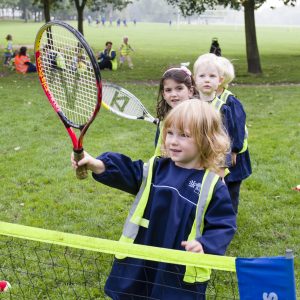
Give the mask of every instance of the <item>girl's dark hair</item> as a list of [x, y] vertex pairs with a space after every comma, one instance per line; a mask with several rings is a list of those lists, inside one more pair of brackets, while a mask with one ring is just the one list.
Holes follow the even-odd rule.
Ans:
[[24, 45], [23, 47], [21, 47], [19, 52], [19, 56], [26, 56], [27, 49]]
[[164, 84], [165, 80], [170, 79], [171, 79], [178, 83], [182, 83], [187, 86], [188, 89], [192, 88], [194, 97], [198, 97], [198, 92], [195, 87], [195, 83], [193, 78], [191, 74], [188, 74], [188, 69], [184, 70], [183, 68], [172, 68], [166, 71], [163, 75], [160, 81], [159, 90], [157, 100], [157, 105], [156, 109], [157, 113], [157, 117], [160, 121], [164, 119], [167, 114], [171, 109], [171, 108], [163, 97]]

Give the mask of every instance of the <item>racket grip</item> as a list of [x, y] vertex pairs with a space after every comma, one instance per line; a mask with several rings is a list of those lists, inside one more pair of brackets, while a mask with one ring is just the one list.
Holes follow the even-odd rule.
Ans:
[[[76, 177], [79, 179], [84, 179], [88, 177], [88, 173], [86, 165], [82, 165], [84, 166], [78, 166], [78, 168], [76, 170]], [[82, 148], [80, 151], [75, 151], [74, 149], [74, 158], [76, 162], [80, 161], [84, 156], [84, 153]]]

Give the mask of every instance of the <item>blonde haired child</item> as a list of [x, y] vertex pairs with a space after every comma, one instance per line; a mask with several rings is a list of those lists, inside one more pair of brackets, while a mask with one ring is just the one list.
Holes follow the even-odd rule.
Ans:
[[234, 127], [232, 142], [232, 161], [231, 166], [229, 169], [230, 173], [225, 177], [225, 181], [232, 199], [233, 207], [236, 213], [238, 212], [239, 197], [241, 182], [251, 175], [252, 171], [249, 151], [248, 150], [248, 142], [247, 140], [248, 134], [246, 126], [246, 115], [242, 103], [234, 96], [232, 92], [227, 89], [229, 85], [235, 77], [234, 66], [226, 57], [217, 57], [223, 69], [223, 77], [224, 79], [219, 88], [217, 94], [221, 101], [225, 103], [231, 110]]
[[[94, 179], [102, 183], [127, 192], [137, 196], [125, 224], [121, 241], [126, 242], [185, 251], [223, 255], [232, 239], [236, 230], [236, 216], [233, 210], [227, 187], [211, 169], [217, 169], [216, 165], [224, 159], [229, 144], [229, 140], [222, 127], [219, 114], [209, 105], [196, 99], [180, 103], [169, 112], [165, 120], [163, 132], [164, 157], [154, 157], [145, 165], [141, 160], [133, 161], [128, 157], [117, 153], [104, 153], [96, 159], [86, 153], [78, 165], [87, 165], [88, 169], [92, 171]], [[124, 258], [116, 258], [105, 286], [105, 293], [113, 299], [145, 299], [204, 300], [207, 283], [210, 277], [210, 271], [206, 269], [196, 269], [191, 267], [137, 259], [128, 257]], [[73, 168], [78, 166], [72, 157]], [[206, 197], [207, 190], [211, 191], [210, 196]], [[136, 219], [144, 221], [136, 224]], [[206, 208], [201, 211], [202, 204]]]
[[[199, 93], [200, 100], [210, 103], [215, 109], [219, 111], [222, 117], [223, 124], [231, 140], [233, 139], [234, 124], [230, 107], [218, 98], [216, 94], [219, 87], [224, 81], [224, 73], [222, 65], [215, 54], [208, 53], [200, 56], [198, 58], [194, 64], [194, 77], [197, 89]], [[224, 167], [224, 171], [223, 178], [225, 175], [225, 167], [229, 167], [231, 164], [231, 156], [232, 155], [228, 154]]]
[[121, 44], [119, 51], [120, 49], [120, 68], [123, 65], [126, 60], [127, 60], [129, 68], [132, 69], [133, 69], [133, 65], [132, 60], [130, 56], [130, 52], [134, 50], [128, 42], [128, 38], [126, 35], [123, 39], [123, 41], [122, 46]]

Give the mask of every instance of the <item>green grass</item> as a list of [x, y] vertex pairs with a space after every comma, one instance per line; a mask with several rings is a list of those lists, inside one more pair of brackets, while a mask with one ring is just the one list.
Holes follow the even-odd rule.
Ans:
[[[249, 257], [283, 255], [288, 247], [296, 252], [295, 267], [299, 293], [300, 274], [299, 269], [300, 236], [299, 231], [300, 225], [299, 194], [290, 188], [300, 183], [299, 171], [300, 153], [300, 123], [299, 119], [300, 85], [282, 85], [282, 83], [299, 83], [300, 73], [298, 69], [300, 41], [294, 38], [299, 35], [300, 28], [258, 28], [258, 38], [264, 75], [257, 77], [246, 74], [244, 32], [242, 27], [218, 26], [185, 26], [169, 28], [167, 24], [140, 24], [126, 28], [105, 28], [85, 27], [86, 37], [96, 52], [102, 49], [106, 40], [113, 40], [117, 49], [123, 35], [127, 34], [136, 52], [132, 55], [135, 66], [134, 71], [125, 68], [116, 72], [102, 72], [103, 78], [119, 83], [143, 100], [146, 107], [154, 114], [158, 88], [156, 84], [167, 67], [185, 61], [194, 62], [197, 56], [208, 50], [211, 38], [218, 35], [224, 55], [234, 59], [237, 72], [236, 85], [230, 88], [243, 101], [247, 115], [247, 124], [249, 128], [249, 146], [254, 174], [242, 184], [238, 220], [238, 231], [228, 251], [227, 255]], [[70, 164], [71, 144], [69, 138], [43, 93], [35, 74], [23, 76], [12, 73], [0, 66], [1, 161], [0, 166], [0, 187], [1, 191], [0, 220], [62, 231], [111, 239], [118, 239], [132, 199], [129, 195], [98, 184], [91, 178], [78, 182]], [[155, 127], [148, 123], [121, 119], [103, 109], [89, 130], [84, 142], [85, 149], [94, 156], [106, 151], [115, 151], [124, 153], [135, 159], [146, 159], [153, 155]], [[33, 44], [35, 34], [41, 24], [0, 22], [0, 36], [4, 37], [8, 33], [13, 34], [15, 44]]]
[[[120, 46], [123, 36], [128, 34], [130, 43], [136, 50], [132, 57], [136, 68], [131, 72], [120, 72], [103, 75], [116, 81], [123, 81], [122, 75], [126, 76], [126, 81], [158, 79], [166, 68], [171, 65], [177, 65], [188, 60], [192, 65], [199, 55], [209, 50], [212, 37], [218, 36], [223, 55], [234, 60], [237, 76], [236, 83], [260, 83], [298, 82], [299, 78], [296, 66], [300, 59], [299, 49], [300, 41], [296, 38], [300, 33], [300, 28], [282, 27], [271, 28], [257, 27], [257, 36], [263, 71], [263, 75], [257, 77], [247, 75], [247, 69], [244, 26], [227, 26], [183, 25], [170, 27], [166, 24], [158, 24], [140, 23], [135, 27], [130, 25], [126, 28], [122, 27], [103, 27], [89, 26], [85, 23], [84, 31], [86, 39], [97, 53], [103, 49], [106, 41], [110, 40], [114, 43], [113, 47], [117, 50]], [[17, 45], [33, 45], [37, 30], [41, 27], [43, 23], [23, 23], [1, 22], [0, 35], [4, 41], [4, 37], [10, 32], [13, 36], [13, 42]], [[76, 22], [70, 23], [76, 27]]]

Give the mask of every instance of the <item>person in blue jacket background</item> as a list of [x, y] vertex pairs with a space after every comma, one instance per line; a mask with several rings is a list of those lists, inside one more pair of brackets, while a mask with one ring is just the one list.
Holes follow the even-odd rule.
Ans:
[[[92, 172], [94, 179], [104, 184], [132, 194], [136, 196], [135, 200], [125, 224], [121, 238], [123, 242], [140, 244], [192, 252], [220, 255], [224, 254], [236, 231], [236, 216], [233, 210], [227, 187], [216, 173], [223, 162], [230, 146], [229, 139], [222, 126], [219, 113], [210, 105], [197, 99], [192, 99], [181, 103], [171, 110], [165, 120], [162, 134], [163, 152], [163, 157], [153, 157], [146, 165], [142, 160], [133, 161], [127, 156], [117, 153], [105, 153], [95, 158], [84, 152], [84, 158], [77, 163], [71, 158], [72, 164], [75, 169], [79, 166], [86, 165]], [[137, 259], [126, 257], [116, 257], [105, 286], [105, 293], [113, 299], [128, 300], [148, 299], [181, 300], [205, 300], [205, 292], [210, 273], [210, 269], [191, 267]]]

